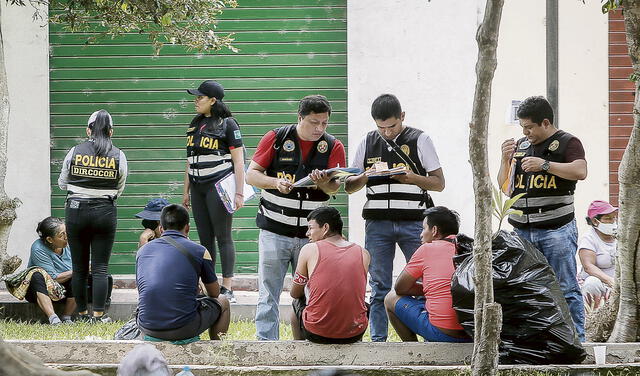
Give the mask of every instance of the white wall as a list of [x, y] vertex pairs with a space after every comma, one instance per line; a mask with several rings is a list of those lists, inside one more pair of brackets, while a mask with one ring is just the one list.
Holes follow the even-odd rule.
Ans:
[[[423, 129], [433, 138], [447, 180], [444, 192], [433, 194], [435, 204], [448, 206], [462, 214], [462, 232], [473, 234], [474, 200], [470, 165], [468, 161], [468, 123], [471, 117], [477, 55], [475, 34], [484, 10], [484, 0], [464, 1], [378, 0], [365, 1], [349, 0], [348, 5], [348, 69], [349, 157], [353, 158], [357, 146], [363, 136], [375, 126], [369, 114], [371, 102], [379, 93], [390, 92], [398, 96], [406, 113], [406, 124]], [[576, 202], [577, 217], [583, 217], [589, 202], [594, 199], [606, 199], [608, 192], [608, 149], [607, 18], [601, 14], [599, 2], [588, 4], [561, 1], [559, 32], [560, 65], [559, 76], [560, 127], [582, 139], [587, 155], [589, 175], [587, 181], [578, 183]], [[505, 1], [500, 32], [498, 60], [493, 86], [488, 149], [492, 182], [496, 178], [499, 166], [500, 145], [505, 138], [522, 136], [520, 125], [506, 125], [506, 106], [513, 99], [523, 99], [529, 95], [546, 95], [545, 30], [545, 1]], [[350, 198], [350, 239], [364, 244], [364, 223], [360, 213], [365, 200], [362, 190]], [[396, 258], [396, 273], [403, 263]]]
[[50, 173], [49, 164], [50, 152], [49, 129], [49, 84], [48, 61], [48, 28], [41, 23], [32, 21], [33, 8], [27, 7], [9, 6], [1, 0], [2, 14], [1, 25], [4, 44], [10, 101], [10, 111], [8, 141], [8, 157], [6, 183], [5, 188], [9, 197], [19, 197], [23, 204], [17, 209], [18, 217], [13, 224], [8, 244], [8, 253], [19, 255], [23, 260], [23, 267], [27, 263], [31, 244], [36, 237], [35, 229], [38, 222], [50, 214]]
[[[584, 230], [586, 211], [589, 203], [596, 199], [608, 200], [608, 75], [607, 16], [602, 14], [598, 2], [586, 3], [561, 0], [559, 13], [559, 128], [580, 138], [585, 149], [588, 166], [588, 179], [577, 184], [575, 202], [579, 230]], [[544, 1], [505, 2], [503, 12], [498, 49], [498, 66], [496, 70], [493, 85], [489, 140], [490, 171], [494, 182], [499, 168], [500, 145], [505, 138], [522, 138], [520, 125], [507, 125], [505, 121], [507, 106], [512, 99], [520, 99], [533, 95], [546, 95], [545, 8]]]
[[[357, 146], [364, 135], [376, 127], [370, 115], [370, 107], [373, 100], [382, 93], [392, 93], [398, 97], [406, 113], [405, 124], [424, 130], [433, 140], [445, 175], [446, 187], [444, 193], [432, 193], [435, 204], [447, 206], [461, 212], [463, 232], [473, 232], [473, 204], [472, 179], [468, 156], [467, 140], [474, 86], [474, 68], [476, 59], [475, 34], [478, 23], [478, 1], [371, 0], [367, 1], [349, 0], [348, 5], [348, 72], [349, 158], [353, 158]], [[349, 235], [351, 240], [364, 244], [364, 223], [360, 213], [365, 201], [365, 189], [350, 197]]]

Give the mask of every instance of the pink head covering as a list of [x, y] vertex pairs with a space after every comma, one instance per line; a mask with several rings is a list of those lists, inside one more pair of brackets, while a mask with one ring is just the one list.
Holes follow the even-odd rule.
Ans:
[[598, 215], [604, 215], [612, 213], [618, 210], [618, 208], [614, 207], [608, 202], [599, 200], [595, 200], [589, 205], [588, 212], [588, 217], [593, 218]]

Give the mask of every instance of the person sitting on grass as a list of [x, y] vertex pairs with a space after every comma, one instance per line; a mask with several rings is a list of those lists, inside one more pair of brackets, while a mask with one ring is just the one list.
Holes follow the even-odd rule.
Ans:
[[[31, 276], [29, 286], [25, 296], [26, 300], [32, 303], [36, 303], [47, 316], [50, 324], [71, 323], [71, 318], [76, 308], [76, 303], [71, 289], [72, 265], [70, 251], [67, 240], [65, 225], [64, 221], [55, 217], [47, 217], [38, 224], [36, 231], [39, 238], [32, 243], [28, 267], [38, 267], [45, 271], [48, 276], [44, 275], [39, 271], [35, 271]], [[48, 292], [46, 280], [49, 277], [64, 287], [65, 291], [65, 296], [63, 300], [65, 304], [61, 319], [54, 311], [53, 304]]]
[[[230, 320], [230, 311], [228, 299], [220, 295], [220, 288], [211, 257], [206, 248], [188, 239], [189, 229], [189, 213], [183, 206], [172, 204], [163, 208], [160, 217], [161, 237], [147, 243], [138, 250], [136, 257], [136, 279], [139, 296], [137, 321], [139, 329], [152, 340], [183, 341], [196, 340], [203, 331], [208, 330], [211, 339], [217, 340], [228, 331]], [[209, 296], [197, 296], [200, 277]]]
[[361, 340], [368, 324], [368, 308], [365, 302], [365, 293], [370, 256], [367, 250], [356, 244], [345, 240], [342, 234], [343, 223], [339, 211], [331, 207], [321, 207], [312, 211], [308, 216], [308, 229], [306, 235], [311, 241], [301, 248], [290, 295], [294, 298], [291, 323], [294, 340], [307, 340], [318, 343], [353, 343]]
[[[459, 219], [457, 213], [442, 206], [426, 209], [421, 238], [423, 244], [415, 253], [397, 279], [394, 288], [385, 298], [385, 305], [389, 319], [402, 341], [417, 341], [417, 334], [429, 342], [471, 342], [471, 338], [463, 330], [452, 307], [451, 279], [455, 269], [453, 262], [455, 251], [454, 239], [459, 230]], [[422, 278], [422, 283], [417, 281]]]
[[139, 235], [138, 249], [150, 241], [160, 237], [161, 236], [160, 229], [160, 218], [161, 210], [170, 203], [166, 199], [160, 198], [155, 198], [148, 201], [143, 211], [136, 214], [135, 217], [142, 219], [142, 226], [146, 229]]

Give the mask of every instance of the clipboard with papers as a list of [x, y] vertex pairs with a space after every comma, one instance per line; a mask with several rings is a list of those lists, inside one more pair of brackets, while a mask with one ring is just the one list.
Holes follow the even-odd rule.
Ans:
[[[223, 203], [226, 209], [229, 213], [233, 213], [236, 211], [234, 197], [235, 199], [236, 191], [235, 173], [230, 173], [215, 183], [215, 188]], [[254, 187], [244, 182], [243, 187], [244, 202], [246, 202], [257, 196]]]

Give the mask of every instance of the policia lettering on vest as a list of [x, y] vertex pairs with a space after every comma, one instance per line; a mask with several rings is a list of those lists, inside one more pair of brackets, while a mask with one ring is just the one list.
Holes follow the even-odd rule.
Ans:
[[188, 94], [195, 95], [194, 103], [197, 114], [192, 120], [186, 132], [187, 136], [186, 146], [187, 160], [184, 179], [183, 204], [188, 209], [192, 204], [193, 214], [201, 244], [206, 247], [212, 257], [214, 266], [216, 261], [216, 242], [219, 249], [223, 279], [221, 291], [231, 303], [237, 302], [232, 290], [235, 262], [235, 249], [231, 234], [232, 228], [232, 215], [226, 209], [215, 187], [216, 183], [230, 174], [234, 174], [236, 191], [234, 201], [236, 211], [244, 206], [243, 190], [244, 186], [244, 147], [239, 126], [228, 107], [223, 101], [225, 89], [217, 82], [210, 79], [201, 83], [197, 89], [187, 89]]
[[109, 287], [107, 269], [114, 241], [117, 224], [117, 215], [116, 200], [123, 192], [127, 175], [127, 161], [124, 153], [112, 144], [113, 120], [107, 111], [101, 110], [93, 113], [89, 118], [86, 133], [89, 139], [82, 143], [73, 147], [66, 155], [58, 181], [59, 188], [68, 192], [65, 208], [65, 221], [73, 266], [72, 286], [80, 315], [86, 319], [90, 319], [87, 310], [87, 290], [89, 266], [92, 272], [92, 293], [93, 315], [103, 321], [111, 321], [104, 314]]
[[[362, 169], [365, 173], [346, 179], [345, 190], [349, 193], [356, 192], [366, 186], [367, 200], [362, 213], [366, 225], [365, 238], [365, 248], [371, 253], [370, 284], [372, 288], [370, 316], [370, 327], [373, 341], [387, 341], [388, 320], [384, 305], [384, 299], [391, 288], [393, 266], [396, 244], [400, 247], [407, 262], [421, 243], [420, 236], [424, 209], [434, 205], [427, 191], [443, 191], [445, 184], [444, 175], [434, 146], [428, 135], [420, 129], [404, 125], [405, 114], [402, 110], [399, 100], [392, 94], [383, 94], [374, 100], [371, 111], [372, 117], [378, 128], [368, 133], [359, 144], [352, 166]], [[369, 178], [366, 172], [377, 162], [386, 162], [389, 167], [406, 166], [407, 174], [388, 177]]]
[[522, 210], [523, 215], [509, 215], [509, 222], [519, 236], [529, 241], [544, 254], [555, 273], [568, 305], [579, 338], [584, 342], [584, 309], [580, 288], [577, 283], [575, 253], [577, 249], [577, 232], [574, 211], [574, 196], [577, 180], [584, 180], [587, 175], [587, 167], [584, 150], [579, 139], [568, 133], [557, 129], [553, 124], [553, 109], [545, 98], [538, 96], [525, 99], [520, 106], [517, 113], [525, 137], [518, 140], [508, 139], [503, 142], [501, 164], [498, 181], [504, 193], [512, 197], [519, 194], [524, 193], [523, 197], [517, 200], [512, 208]]
[[[260, 229], [259, 242], [259, 297], [256, 317], [257, 337], [261, 340], [275, 340], [279, 338], [279, 313], [278, 306], [284, 278], [289, 266], [295, 268], [300, 250], [308, 241], [305, 236], [308, 227], [307, 216], [314, 209], [327, 205], [330, 196], [338, 190], [340, 183], [324, 172], [328, 168], [346, 165], [346, 158], [343, 144], [333, 136], [326, 132], [331, 112], [331, 107], [326, 97], [319, 95], [312, 95], [302, 99], [299, 104], [297, 124], [280, 127], [265, 134], [259, 144], [247, 172], [247, 183], [262, 189], [261, 199], [256, 220], [257, 225]], [[309, 175], [317, 188], [294, 188], [292, 183]]]

